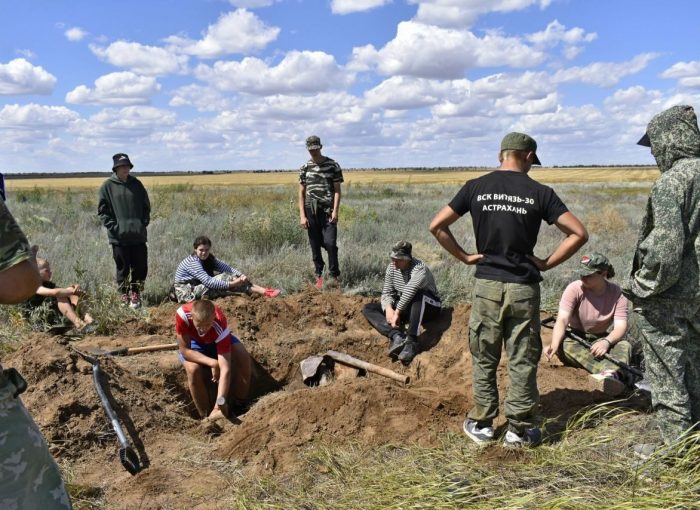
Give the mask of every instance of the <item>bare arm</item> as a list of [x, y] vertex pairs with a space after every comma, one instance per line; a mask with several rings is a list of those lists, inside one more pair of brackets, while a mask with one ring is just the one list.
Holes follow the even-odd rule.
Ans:
[[305, 199], [306, 187], [303, 183], [299, 185], [298, 199], [298, 203], [300, 218], [300, 225], [304, 228], [308, 228], [309, 224], [305, 214]]
[[577, 217], [570, 212], [566, 212], [559, 217], [555, 223], [558, 229], [566, 235], [565, 239], [562, 241], [552, 254], [544, 259], [528, 255], [540, 271], [545, 271], [553, 268], [567, 260], [583, 246], [588, 240], [588, 234], [583, 224], [579, 221]]
[[36, 290], [36, 294], [43, 296], [50, 297], [69, 297], [73, 295], [79, 295], [82, 293], [79, 286], [75, 285], [64, 288], [56, 288], [52, 289], [45, 287], [42, 285]]
[[178, 334], [177, 337], [179, 350], [185, 360], [215, 369], [218, 367], [218, 361], [190, 348], [191, 343], [189, 338], [185, 338], [182, 334]]
[[19, 303], [35, 295], [38, 287], [41, 285], [41, 278], [34, 262], [29, 260], [25, 260], [1, 272], [0, 273], [0, 304], [14, 304]]
[[[228, 395], [230, 384], [231, 352], [217, 355], [219, 371], [218, 378], [217, 398], [222, 397], [226, 398]], [[218, 410], [218, 406], [214, 406], [214, 411]], [[228, 341], [228, 337], [226, 339], [222, 341]]]
[[603, 339], [598, 340], [591, 345], [591, 352], [595, 357], [600, 357], [609, 352], [610, 349], [623, 338], [627, 330], [627, 320], [615, 320], [614, 323], [613, 330], [606, 336], [607, 340]]
[[545, 354], [549, 360], [553, 355], [557, 352], [564, 338], [566, 329], [570, 318], [570, 313], [568, 310], [564, 310], [560, 308], [557, 314], [557, 318], [552, 333], [552, 339], [550, 345], [545, 350]]
[[333, 209], [331, 215], [331, 223], [337, 223], [338, 221], [340, 201], [341, 201], [341, 182], [335, 182], [334, 186]]
[[484, 256], [480, 254], [469, 254], [460, 246], [449, 228], [449, 226], [461, 217], [449, 206], [445, 206], [442, 210], [439, 211], [432, 221], [429, 228], [431, 232], [443, 248], [463, 263], [470, 265], [474, 264]]

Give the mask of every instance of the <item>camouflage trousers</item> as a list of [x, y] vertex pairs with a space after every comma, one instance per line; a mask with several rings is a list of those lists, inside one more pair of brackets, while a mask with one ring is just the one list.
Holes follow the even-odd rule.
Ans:
[[679, 314], [677, 309], [664, 306], [651, 308], [636, 309], [632, 315], [632, 326], [638, 333], [643, 344], [646, 367], [646, 377], [650, 383], [652, 395], [652, 406], [662, 438], [666, 444], [672, 444], [692, 427], [696, 427], [700, 419], [700, 309], [689, 317]]
[[[575, 340], [566, 336], [557, 354], [562, 363], [566, 365], [584, 369], [590, 373], [596, 374], [606, 370], [620, 371], [620, 367], [605, 358], [597, 359], [591, 354], [590, 350]], [[624, 339], [614, 344], [607, 354], [612, 358], [629, 365], [631, 361], [632, 345]], [[585, 338], [591, 344], [600, 338], [605, 337], [587, 334]]]
[[[198, 284], [194, 285], [190, 283], [175, 283], [173, 289], [178, 302], [185, 303], [205, 298], [209, 299], [213, 299], [242, 293], [249, 294], [252, 286], [251, 282], [247, 282], [233, 289], [215, 289], [209, 288], [202, 284]], [[213, 277], [215, 279], [228, 282], [235, 280], [238, 277], [231, 273], [222, 273]]]
[[497, 382], [497, 370], [504, 346], [508, 359], [508, 372], [510, 383], [505, 401], [505, 414], [510, 428], [521, 434], [524, 429], [537, 426], [539, 397], [537, 385], [537, 366], [543, 350], [539, 330], [539, 319], [540, 291], [538, 283], [529, 284], [507, 283], [482, 279], [477, 279], [473, 289], [472, 304], [469, 326], [469, 346], [472, 357], [472, 375], [474, 406], [469, 412], [468, 417], [483, 424], [490, 423], [498, 415], [499, 401]]
[[19, 398], [14, 397], [15, 386], [0, 375], [0, 508], [7, 510], [39, 509], [43, 510], [72, 509], [71, 503], [57, 466], [50, 454], [41, 433]]

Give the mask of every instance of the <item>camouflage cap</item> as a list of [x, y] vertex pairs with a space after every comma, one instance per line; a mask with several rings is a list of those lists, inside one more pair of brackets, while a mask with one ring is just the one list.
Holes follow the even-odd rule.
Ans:
[[310, 150], [321, 149], [322, 146], [321, 141], [319, 137], [315, 135], [311, 135], [313, 136], [309, 136], [306, 140], [306, 146], [307, 150]]
[[579, 274], [582, 276], [588, 276], [600, 271], [606, 271], [608, 277], [614, 277], [614, 269], [607, 258], [602, 254], [594, 252], [583, 256], [580, 261]]
[[390, 258], [395, 259], [412, 260], [412, 244], [407, 241], [399, 241], [393, 246], [390, 254]]
[[117, 167], [122, 166], [128, 166], [133, 169], [133, 164], [131, 163], [128, 155], [124, 153], [118, 153], [113, 156], [113, 164], [112, 171], [116, 170]]
[[533, 164], [541, 166], [541, 163], [536, 153], [537, 149], [537, 144], [535, 140], [527, 134], [515, 132], [510, 132], [502, 139], [500, 151], [509, 150], [516, 150], [531, 151], [535, 153], [533, 161]]

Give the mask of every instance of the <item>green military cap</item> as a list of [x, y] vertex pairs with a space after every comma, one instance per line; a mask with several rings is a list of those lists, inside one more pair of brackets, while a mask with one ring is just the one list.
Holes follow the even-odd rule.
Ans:
[[319, 137], [315, 135], [311, 135], [313, 136], [309, 136], [306, 140], [306, 146], [307, 150], [311, 150], [320, 149], [322, 146], [321, 141]]
[[599, 271], [606, 271], [608, 277], [613, 277], [615, 273], [613, 267], [607, 258], [602, 254], [593, 252], [587, 255], [583, 255], [580, 261], [580, 265], [579, 272], [581, 276], [587, 276], [595, 273]]
[[541, 163], [536, 153], [537, 149], [537, 144], [535, 140], [527, 134], [515, 132], [511, 132], [504, 137], [501, 143], [501, 151], [508, 150], [521, 150], [535, 153], [533, 164], [541, 166]]

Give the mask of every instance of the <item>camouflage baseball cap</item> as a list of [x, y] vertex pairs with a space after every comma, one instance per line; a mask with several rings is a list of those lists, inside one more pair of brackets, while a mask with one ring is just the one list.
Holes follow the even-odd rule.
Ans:
[[515, 132], [511, 132], [504, 137], [501, 143], [501, 151], [508, 150], [516, 150], [531, 151], [535, 153], [534, 157], [533, 164], [542, 166], [541, 163], [536, 153], [537, 149], [537, 144], [535, 140], [527, 134]]
[[311, 135], [313, 136], [309, 136], [306, 140], [306, 146], [307, 150], [311, 150], [320, 149], [322, 146], [321, 141], [319, 137], [315, 135]]
[[412, 244], [407, 241], [399, 241], [393, 246], [390, 254], [390, 258], [395, 259], [412, 260]]
[[602, 254], [593, 252], [587, 255], [583, 255], [580, 261], [579, 274], [582, 276], [588, 276], [597, 272], [602, 271], [607, 272], [608, 277], [614, 276], [614, 270], [608, 259]]

